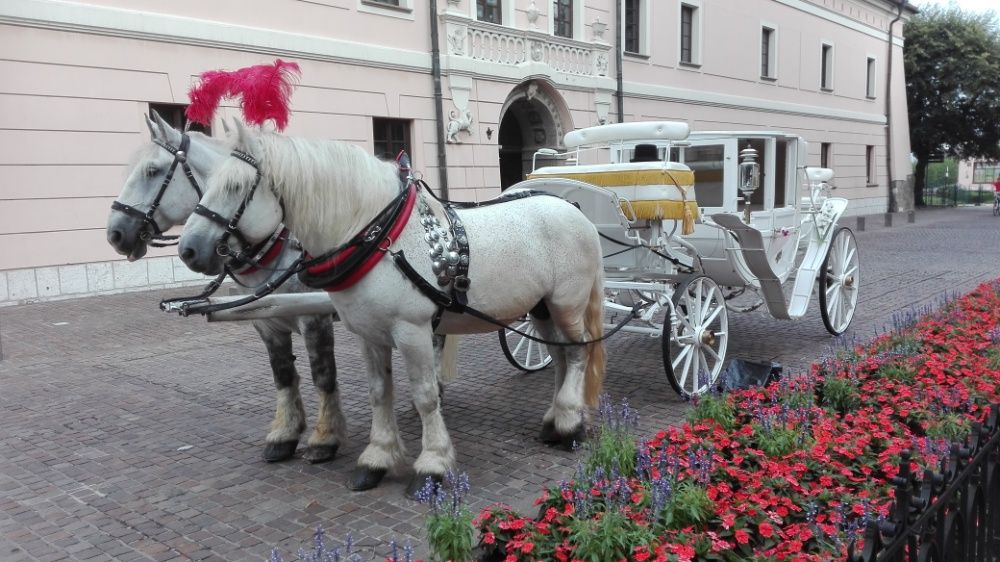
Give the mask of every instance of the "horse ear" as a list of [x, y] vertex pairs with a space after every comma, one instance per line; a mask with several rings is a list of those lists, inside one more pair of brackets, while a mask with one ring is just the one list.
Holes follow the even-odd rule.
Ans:
[[168, 123], [154, 110], [153, 113], [153, 117], [160, 130], [162, 131], [162, 137], [166, 142], [175, 143], [179, 143], [181, 134], [172, 126]]
[[238, 119], [234, 119], [234, 124], [235, 128], [234, 130], [235, 148], [242, 150], [244, 152], [249, 152], [251, 145], [251, 135], [249, 129]]
[[149, 117], [149, 116], [144, 114], [144, 119], [149, 130], [151, 135], [151, 140], [155, 140], [161, 136], [161, 132], [157, 130], [157, 125]]

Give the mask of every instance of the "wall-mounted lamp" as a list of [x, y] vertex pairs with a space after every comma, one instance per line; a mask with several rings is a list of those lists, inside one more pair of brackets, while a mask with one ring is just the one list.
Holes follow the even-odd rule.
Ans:
[[488, 140], [490, 140], [492, 137], [493, 131], [492, 129], [488, 127], [486, 131], [486, 135]]

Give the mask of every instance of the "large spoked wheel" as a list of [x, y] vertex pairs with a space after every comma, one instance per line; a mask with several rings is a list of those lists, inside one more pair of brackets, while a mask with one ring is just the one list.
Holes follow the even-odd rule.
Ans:
[[705, 393], [714, 386], [722, 370], [728, 344], [728, 315], [723, 294], [717, 283], [707, 276], [695, 276], [682, 283], [672, 297], [677, 320], [676, 330], [670, 330], [669, 317], [665, 321], [662, 343], [665, 372], [672, 387], [684, 397]]
[[993, 206], [993, 215], [996, 216], [1000, 216], [1000, 197], [995, 197], [994, 203]]
[[857, 242], [851, 230], [845, 227], [841, 227], [836, 230], [819, 274], [819, 302], [824, 326], [832, 335], [839, 335], [846, 331], [852, 321], [856, 309], [860, 282], [860, 266]]
[[[509, 329], [501, 329], [499, 333], [500, 345], [505, 356], [512, 365], [526, 372], [535, 372], [543, 369], [551, 363], [552, 358], [545, 345], [531, 340]], [[526, 317], [522, 317], [512, 327], [534, 337], [540, 337], [533, 325]]]

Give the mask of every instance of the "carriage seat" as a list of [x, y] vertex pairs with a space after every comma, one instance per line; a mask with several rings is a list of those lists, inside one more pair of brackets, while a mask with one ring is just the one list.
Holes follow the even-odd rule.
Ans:
[[694, 190], [694, 174], [687, 166], [678, 163], [649, 161], [617, 164], [542, 167], [529, 174], [528, 179], [562, 178], [571, 179], [609, 189], [619, 196], [623, 213], [631, 220], [684, 220], [685, 206], [689, 211], [689, 217], [699, 218], [699, 211]]

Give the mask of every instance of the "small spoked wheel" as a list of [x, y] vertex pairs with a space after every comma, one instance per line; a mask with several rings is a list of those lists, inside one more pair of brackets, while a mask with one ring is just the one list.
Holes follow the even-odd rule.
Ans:
[[1000, 216], [1000, 197], [995, 197], [994, 203], [993, 206], [993, 215], [996, 216]]
[[714, 386], [722, 370], [728, 344], [728, 314], [723, 294], [717, 283], [707, 276], [693, 276], [679, 285], [672, 298], [676, 319], [676, 329], [671, 331], [669, 323], [665, 324], [662, 338], [663, 356], [666, 375], [672, 387], [684, 397], [705, 393]]
[[[526, 372], [535, 372], [543, 369], [551, 363], [552, 358], [544, 344], [532, 340], [509, 329], [501, 329], [499, 333], [500, 345], [505, 356], [512, 365]], [[534, 337], [541, 337], [527, 317], [522, 317], [511, 327]]]
[[860, 276], [860, 265], [857, 242], [851, 230], [845, 227], [840, 227], [834, 232], [830, 247], [821, 268], [818, 281], [820, 310], [825, 328], [833, 335], [839, 335], [846, 331], [852, 321], [857, 305]]

